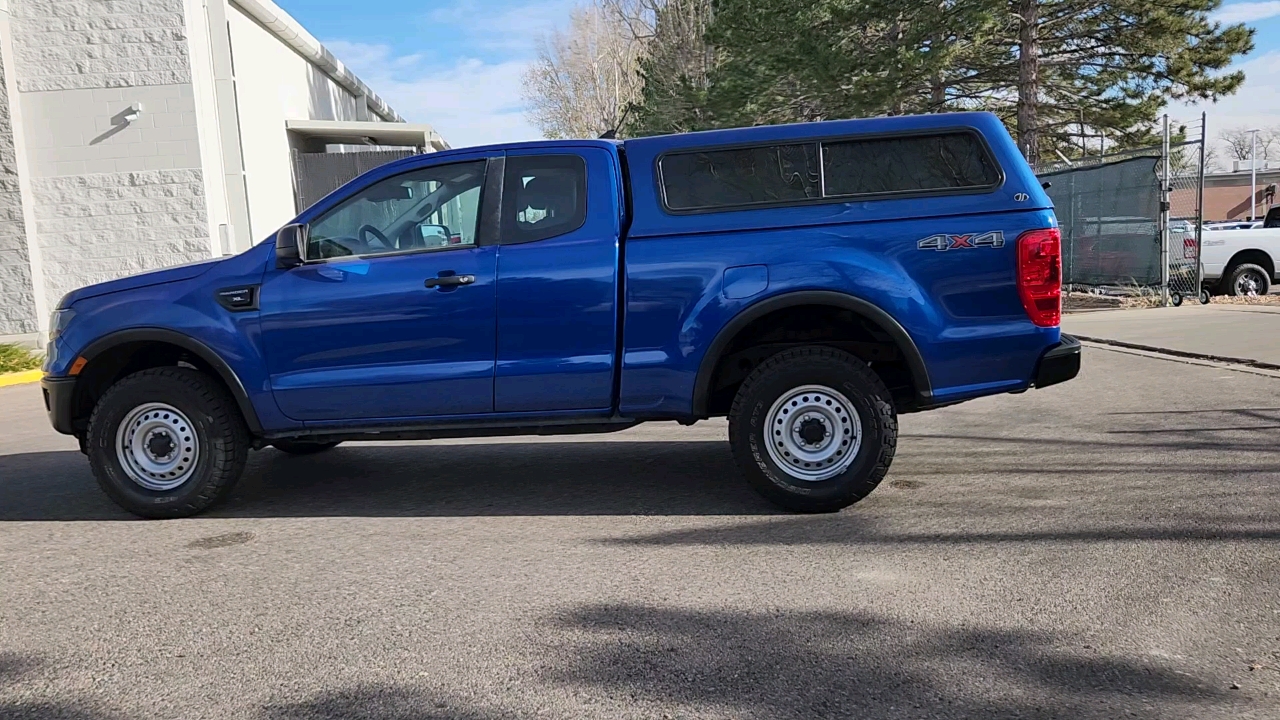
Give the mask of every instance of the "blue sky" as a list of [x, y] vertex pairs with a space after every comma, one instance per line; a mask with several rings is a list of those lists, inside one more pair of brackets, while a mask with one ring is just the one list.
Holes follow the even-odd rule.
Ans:
[[[444, 0], [436, 4], [386, 0], [274, 0], [336, 54], [409, 121], [430, 123], [454, 146], [537, 138], [540, 133], [525, 120], [520, 95], [520, 75], [535, 52], [538, 35], [565, 23], [575, 0]], [[1249, 0], [1226, 2], [1217, 17], [1227, 22], [1246, 22], [1257, 29], [1255, 51], [1239, 62], [1250, 78], [1239, 94], [1203, 108], [1209, 112], [1210, 133], [1231, 126], [1280, 125], [1280, 0]], [[1202, 107], [1174, 106], [1169, 110], [1176, 118], [1191, 119]]]

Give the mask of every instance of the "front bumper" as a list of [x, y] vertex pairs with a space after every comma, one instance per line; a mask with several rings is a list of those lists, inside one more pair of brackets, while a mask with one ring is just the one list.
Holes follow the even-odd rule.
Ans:
[[46, 376], [40, 381], [47, 413], [54, 429], [63, 434], [74, 435], [75, 431], [73, 425], [73, 402], [76, 377], [50, 377]]
[[1033, 385], [1037, 388], [1043, 388], [1070, 380], [1077, 376], [1081, 362], [1081, 346], [1079, 340], [1070, 335], [1062, 334], [1059, 343], [1051, 347], [1043, 353], [1038, 363], [1035, 378]]

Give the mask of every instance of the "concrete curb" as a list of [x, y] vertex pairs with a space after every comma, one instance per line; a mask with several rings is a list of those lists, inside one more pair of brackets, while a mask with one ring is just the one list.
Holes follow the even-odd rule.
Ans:
[[24, 384], [39, 381], [43, 376], [42, 370], [32, 370], [20, 372], [0, 374], [0, 387]]
[[1210, 356], [1178, 351], [1171, 351], [1161, 348], [1151, 349], [1147, 346], [1095, 338], [1087, 338], [1076, 335], [1085, 347], [1134, 356], [1244, 373], [1276, 379], [1280, 379], [1280, 371], [1270, 369], [1270, 364], [1249, 361], [1231, 360]]
[[1198, 353], [1101, 338], [1083, 336], [1078, 334], [1072, 336], [1084, 341], [1171, 356], [1226, 364], [1239, 365], [1260, 369], [1274, 371], [1280, 371], [1280, 365], [1258, 361], [1253, 359], [1229, 357]]

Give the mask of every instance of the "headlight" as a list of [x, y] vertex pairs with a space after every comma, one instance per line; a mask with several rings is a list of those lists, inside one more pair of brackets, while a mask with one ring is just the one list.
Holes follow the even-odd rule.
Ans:
[[58, 337], [74, 317], [76, 313], [71, 308], [61, 308], [53, 311], [51, 315], [49, 326], [49, 339], [51, 341]]

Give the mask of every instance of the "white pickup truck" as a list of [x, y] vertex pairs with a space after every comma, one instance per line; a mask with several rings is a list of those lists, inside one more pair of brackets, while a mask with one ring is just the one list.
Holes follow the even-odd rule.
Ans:
[[[1245, 229], [1202, 230], [1202, 261], [1204, 285], [1212, 294], [1229, 295], [1264, 295], [1269, 292], [1280, 266], [1280, 206], [1269, 211], [1261, 227]], [[1185, 251], [1189, 259], [1194, 258], [1194, 237], [1185, 240], [1191, 244]]]

